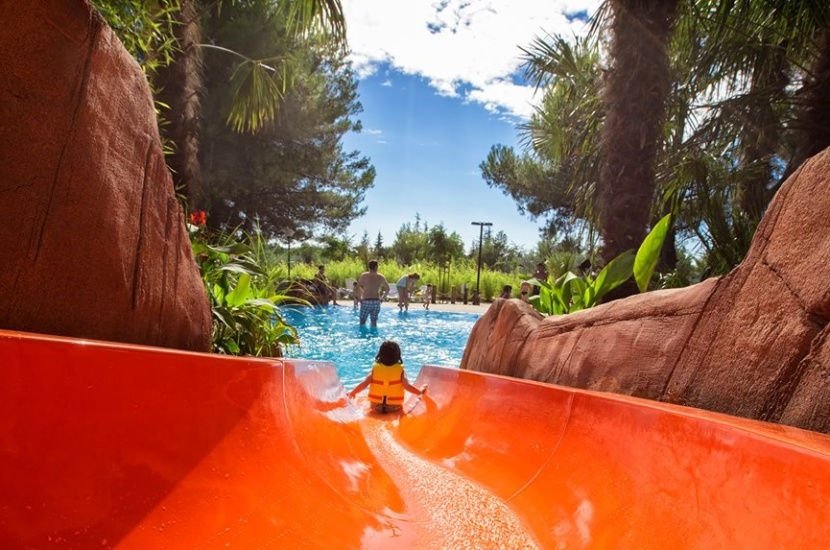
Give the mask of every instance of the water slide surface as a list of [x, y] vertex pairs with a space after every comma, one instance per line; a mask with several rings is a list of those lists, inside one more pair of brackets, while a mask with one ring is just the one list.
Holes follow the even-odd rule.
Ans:
[[622, 396], [584, 391], [440, 367], [423, 366], [416, 384], [430, 384], [426, 397], [409, 399], [403, 415], [372, 415], [364, 401], [350, 402], [331, 363], [228, 357], [0, 331], [0, 548], [121, 548], [364, 549], [677, 548], [822, 548], [830, 539], [830, 436]]

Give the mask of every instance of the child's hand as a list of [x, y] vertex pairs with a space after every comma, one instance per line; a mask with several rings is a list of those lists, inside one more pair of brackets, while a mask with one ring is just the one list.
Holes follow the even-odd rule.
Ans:
[[423, 395], [427, 392], [428, 386], [428, 384], [424, 384], [422, 388], [421, 389], [421, 395]]
[[356, 395], [356, 394], [354, 390], [347, 392], [347, 397], [350, 399], [354, 399]]

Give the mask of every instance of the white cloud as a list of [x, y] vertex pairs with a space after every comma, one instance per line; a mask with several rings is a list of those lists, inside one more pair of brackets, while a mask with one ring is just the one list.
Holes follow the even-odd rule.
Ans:
[[515, 84], [514, 79], [521, 71], [521, 47], [526, 47], [537, 37], [547, 34], [560, 34], [566, 37], [584, 33], [584, 21], [567, 19], [581, 12], [593, 15], [601, 0], [342, 0], [347, 26], [352, 61], [359, 77], [365, 77], [377, 71], [380, 65], [387, 64], [398, 71], [424, 77], [439, 94], [480, 103], [493, 112], [504, 113], [525, 118], [531, 113], [532, 87]]

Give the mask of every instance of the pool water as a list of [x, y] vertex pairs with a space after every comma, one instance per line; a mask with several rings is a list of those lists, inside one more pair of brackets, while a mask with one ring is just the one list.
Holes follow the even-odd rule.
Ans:
[[300, 341], [300, 346], [286, 346], [285, 357], [329, 361], [334, 363], [343, 384], [349, 389], [361, 381], [369, 371], [381, 343], [387, 339], [396, 341], [400, 346], [408, 379], [413, 383], [424, 364], [454, 367], [458, 367], [471, 331], [480, 314], [425, 310], [419, 306], [407, 312], [399, 312], [397, 308], [382, 308], [377, 327], [359, 325], [358, 311], [351, 306], [283, 307], [279, 310], [285, 321], [297, 328]]

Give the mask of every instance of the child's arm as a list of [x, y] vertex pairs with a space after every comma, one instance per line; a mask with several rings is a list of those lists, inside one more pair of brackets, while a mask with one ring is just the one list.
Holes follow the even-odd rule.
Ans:
[[419, 389], [410, 383], [407, 378], [405, 373], [402, 373], [401, 380], [406, 390], [417, 395], [422, 395], [427, 390], [427, 385], [424, 385], [423, 389]]
[[365, 379], [361, 382], [352, 390], [347, 394], [350, 399], [354, 399], [356, 395], [365, 389], [371, 383], [372, 375], [370, 372]]

